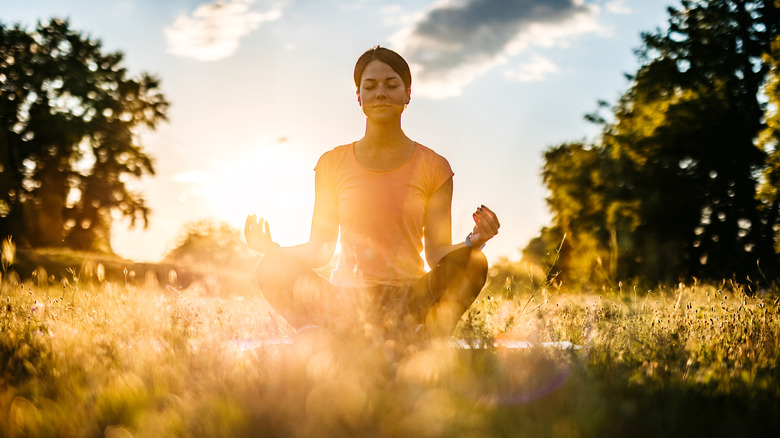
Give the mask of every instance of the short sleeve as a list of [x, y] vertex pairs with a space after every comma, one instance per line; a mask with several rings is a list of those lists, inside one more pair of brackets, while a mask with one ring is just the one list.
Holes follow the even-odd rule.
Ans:
[[330, 151], [321, 155], [318, 160], [314, 168], [315, 172], [325, 171], [325, 170], [328, 166], [329, 161], [330, 161], [328, 156], [330, 153]]
[[321, 156], [314, 168], [315, 174], [315, 200], [331, 203], [334, 202], [335, 198], [336, 185], [333, 170], [334, 166], [333, 155], [333, 151], [328, 151]]
[[445, 184], [448, 180], [454, 176], [454, 174], [448, 161], [443, 157], [430, 150], [430, 155], [426, 165], [429, 178], [429, 194], [433, 194]]

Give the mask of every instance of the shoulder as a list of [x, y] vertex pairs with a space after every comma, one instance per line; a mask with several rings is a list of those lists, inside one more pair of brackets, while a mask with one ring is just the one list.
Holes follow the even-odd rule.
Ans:
[[418, 152], [420, 156], [423, 161], [427, 166], [431, 166], [443, 168], [448, 170], [450, 169], [450, 165], [446, 158], [436, 152], [432, 149], [417, 142]]
[[345, 144], [336, 147], [326, 152], [321, 155], [320, 160], [325, 159], [334, 159], [339, 158], [345, 156], [350, 153], [351, 153], [352, 149], [353, 143]]
[[416, 142], [416, 144], [418, 148], [419, 153], [420, 153], [425, 156], [438, 157], [444, 158], [432, 149], [418, 142]]
[[338, 146], [322, 154], [319, 159], [316, 166], [315, 165], [315, 170], [321, 169], [325, 166], [331, 166], [336, 165], [343, 160], [348, 157], [352, 150], [352, 143]]

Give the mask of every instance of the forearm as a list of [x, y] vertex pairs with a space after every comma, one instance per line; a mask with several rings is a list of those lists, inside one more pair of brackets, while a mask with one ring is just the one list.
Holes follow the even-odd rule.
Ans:
[[463, 248], [467, 246], [464, 241], [463, 241], [449, 245], [441, 246], [430, 250], [426, 249], [426, 261], [430, 267], [436, 266], [441, 259], [448, 254], [456, 250]]
[[471, 247], [480, 250], [485, 246], [485, 243], [473, 238], [472, 233], [469, 233], [467, 237], [464, 240], [454, 244], [440, 246], [430, 250], [426, 249], [426, 260], [431, 267], [435, 266], [443, 257], [452, 252], [465, 247]]
[[311, 268], [316, 268], [326, 265], [332, 257], [335, 249], [335, 244], [309, 241], [303, 244], [286, 247], [280, 247], [276, 250], [287, 256], [294, 257], [302, 261], [307, 266]]
[[313, 220], [312, 232], [309, 241], [303, 244], [287, 247], [282, 247], [272, 240], [269, 225], [263, 218], [257, 219], [255, 215], [247, 216], [244, 233], [248, 248], [263, 254], [279, 254], [298, 259], [311, 269], [326, 265], [332, 257], [335, 250], [338, 233], [338, 226], [327, 227]]

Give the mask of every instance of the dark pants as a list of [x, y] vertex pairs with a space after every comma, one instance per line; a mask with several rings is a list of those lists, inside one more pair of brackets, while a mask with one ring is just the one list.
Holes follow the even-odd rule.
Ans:
[[408, 286], [376, 286], [365, 288], [352, 288], [336, 287], [295, 258], [278, 254], [265, 256], [257, 265], [256, 272], [258, 283], [267, 301], [290, 323], [297, 328], [313, 324], [336, 331], [362, 333], [369, 336], [395, 336], [417, 329], [421, 323], [433, 336], [444, 336], [450, 334], [464, 312], [476, 298], [485, 284], [488, 265], [483, 252], [472, 248], [461, 248], [445, 255], [431, 271]]

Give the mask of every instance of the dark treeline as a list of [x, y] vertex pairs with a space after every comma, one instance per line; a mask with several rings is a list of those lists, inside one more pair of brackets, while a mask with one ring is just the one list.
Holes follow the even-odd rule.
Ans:
[[68, 21], [52, 20], [32, 31], [0, 23], [0, 237], [11, 236], [20, 246], [43, 247], [62, 247], [110, 252], [110, 227], [114, 218], [129, 218], [131, 225], [138, 221], [147, 224], [149, 210], [141, 195], [130, 190], [127, 184], [131, 179], [154, 173], [152, 160], [137, 142], [139, 128], [151, 129], [166, 118], [168, 103], [160, 91], [158, 80], [146, 74], [131, 79], [122, 65], [123, 56], [120, 52], [103, 53], [100, 43], [70, 29]]
[[684, 0], [679, 7], [669, 9], [668, 28], [643, 35], [643, 46], [636, 51], [642, 66], [630, 78], [630, 87], [613, 107], [603, 102], [587, 119], [603, 126], [602, 134], [592, 143], [566, 143], [547, 149], [542, 175], [549, 192], [548, 202], [554, 221], [524, 249], [525, 258], [550, 267], [554, 262], [561, 278], [570, 283], [602, 283], [629, 279], [668, 282], [694, 277], [702, 279], [747, 278], [758, 282], [775, 280], [779, 275], [778, 228], [780, 217], [780, 47], [780, 2], [773, 0]]

